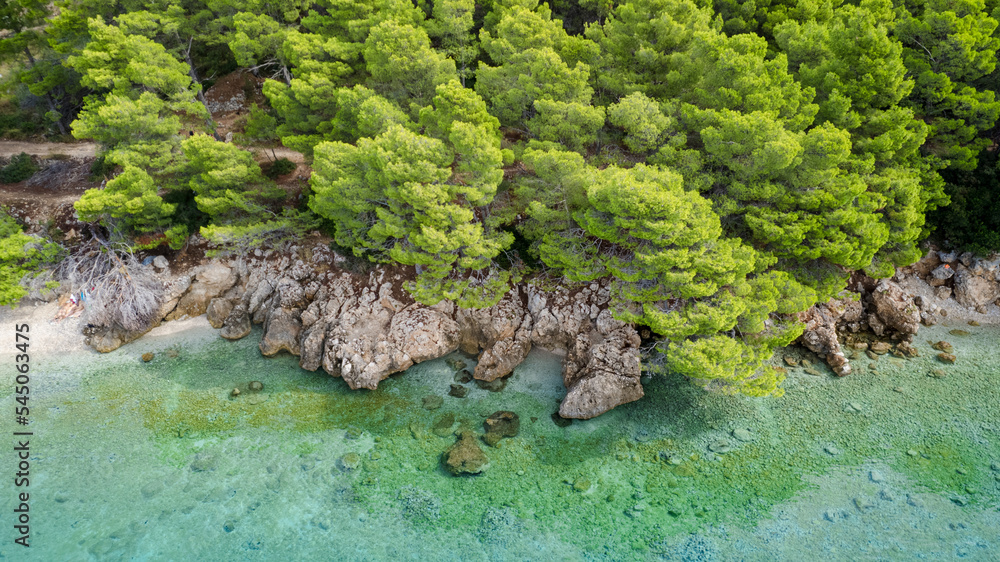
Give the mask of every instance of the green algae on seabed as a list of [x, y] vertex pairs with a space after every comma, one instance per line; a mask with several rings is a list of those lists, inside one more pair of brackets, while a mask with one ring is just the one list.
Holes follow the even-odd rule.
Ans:
[[[190, 551], [207, 557], [301, 555], [333, 548], [347, 559], [391, 559], [405, 549], [435, 559], [652, 559], [700, 549], [710, 542], [720, 553], [752, 539], [775, 512], [783, 512], [818, 485], [873, 461], [909, 483], [913, 494], [935, 493], [969, 513], [996, 506], [1000, 491], [991, 463], [1000, 461], [1000, 446], [996, 441], [1000, 360], [989, 352], [1000, 331], [984, 327], [954, 343], [959, 363], [940, 367], [927, 345], [916, 344], [925, 356], [901, 362], [878, 361], [878, 374], [816, 377], [791, 368], [783, 398], [763, 399], [709, 394], [677, 378], [658, 377], [646, 382], [647, 397], [595, 419], [557, 428], [550, 417], [563, 393], [557, 357], [535, 351], [516, 371], [504, 392], [491, 393], [471, 385], [467, 399], [448, 396], [453, 372], [442, 360], [425, 363], [384, 381], [376, 391], [350, 391], [340, 379], [300, 370], [292, 356], [262, 359], [256, 349], [259, 330], [240, 342], [211, 341], [142, 363], [135, 344], [95, 360], [75, 392], [62, 394], [38, 420], [40, 433], [64, 460], [60, 468], [40, 458], [53, 508], [72, 516], [84, 508], [60, 498], [78, 495], [87, 506], [105, 505], [106, 522], [64, 535], [98, 556], [148, 557], [169, 538], [144, 532], [131, 539], [114, 539], [146, 512], [120, 503], [152, 493], [161, 533], [220, 542]], [[483, 420], [498, 409], [516, 411], [522, 420], [520, 434], [491, 446], [480, 444], [492, 463], [482, 476], [454, 478], [441, 468], [440, 455], [456, 438], [434, 434], [434, 425], [444, 414], [455, 416], [454, 431], [467, 427], [481, 433]], [[91, 469], [117, 494], [100, 496], [71, 479]], [[230, 398], [231, 389], [261, 380], [268, 400], [251, 404], [249, 392]], [[285, 513], [295, 505], [287, 525], [266, 525], [266, 514]], [[422, 396], [443, 396], [443, 407], [432, 412], [421, 408]], [[918, 341], [942, 339], [947, 327], [924, 329]], [[204, 530], [186, 526], [194, 514], [214, 522]], [[40, 533], [50, 541], [65, 537], [43, 523]], [[944, 379], [926, 375], [939, 367], [947, 371]], [[731, 551], [735, 557], [755, 559], [754, 553]], [[312, 528], [306, 541], [297, 525]], [[867, 357], [854, 364], [870, 371]]]

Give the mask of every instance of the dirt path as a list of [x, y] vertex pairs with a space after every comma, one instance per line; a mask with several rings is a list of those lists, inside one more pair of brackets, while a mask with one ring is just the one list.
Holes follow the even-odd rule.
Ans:
[[[24, 152], [30, 155], [42, 157], [51, 157], [58, 154], [76, 158], [95, 157], [99, 144], [87, 142], [75, 143], [41, 143], [10, 141], [0, 141], [0, 157], [10, 157]], [[274, 154], [279, 158], [283, 157], [297, 163], [304, 163], [304, 156], [300, 153], [284, 147], [278, 147], [273, 149]], [[257, 154], [258, 160], [266, 161], [273, 151], [269, 148], [255, 148], [251, 150]], [[262, 154], [266, 151], [268, 158]]]
[[95, 143], [84, 142], [80, 143], [42, 143], [11, 141], [0, 141], [0, 157], [10, 157], [24, 152], [30, 155], [42, 157], [51, 157], [58, 154], [79, 158], [94, 157], [99, 146]]

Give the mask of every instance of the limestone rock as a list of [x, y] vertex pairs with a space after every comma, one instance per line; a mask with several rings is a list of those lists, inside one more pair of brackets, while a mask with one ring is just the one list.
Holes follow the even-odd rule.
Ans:
[[210, 300], [231, 288], [236, 282], [236, 276], [232, 269], [220, 263], [214, 262], [205, 266], [196, 274], [193, 281], [188, 289], [180, 299], [175, 309], [165, 318], [170, 321], [184, 316], [193, 317], [206, 313]]
[[851, 373], [851, 367], [837, 338], [836, 326], [839, 321], [848, 313], [851, 321], [857, 322], [860, 318], [860, 303], [846, 299], [842, 300], [832, 299], [826, 303], [818, 304], [805, 311], [798, 314], [799, 320], [805, 324], [805, 329], [798, 341], [808, 349], [821, 356], [826, 358], [827, 363], [838, 376], [844, 376]]
[[509, 375], [517, 365], [524, 360], [531, 348], [531, 337], [532, 319], [525, 307], [525, 300], [521, 288], [515, 287], [510, 291], [494, 306], [482, 309], [459, 309], [456, 315], [460, 330], [460, 348], [468, 354], [480, 354], [473, 376], [478, 380], [490, 381]]
[[209, 303], [206, 313], [208, 321], [213, 328], [218, 329], [223, 327], [226, 319], [231, 312], [234, 305], [233, 300], [221, 297], [217, 297], [212, 299]]
[[610, 410], [619, 405], [640, 399], [644, 394], [640, 381], [641, 367], [639, 354], [640, 338], [634, 328], [613, 318], [610, 311], [606, 309], [598, 314], [596, 329], [577, 338], [576, 344], [567, 355], [563, 376], [568, 391], [559, 408], [559, 415], [564, 418], [589, 419]]
[[1000, 284], [987, 278], [975, 275], [971, 270], [963, 269], [955, 273], [954, 282], [954, 291], [956, 302], [968, 308], [974, 308], [992, 303], [1000, 294]]
[[283, 350], [297, 356], [300, 349], [298, 339], [301, 329], [301, 324], [296, 311], [283, 307], [277, 307], [268, 317], [264, 327], [264, 334], [259, 344], [259, 349], [264, 356], [273, 356]]
[[905, 337], [911, 336], [916, 333], [919, 328], [921, 319], [919, 309], [913, 301], [912, 297], [905, 293], [899, 285], [887, 279], [881, 279], [871, 293], [872, 310], [868, 313], [868, 323], [874, 333], [879, 336], [884, 336], [896, 332]]
[[249, 316], [246, 307], [243, 303], [237, 303], [232, 309], [224, 322], [220, 335], [224, 338], [230, 340], [237, 340], [242, 338], [249, 334], [251, 330], [251, 325]]

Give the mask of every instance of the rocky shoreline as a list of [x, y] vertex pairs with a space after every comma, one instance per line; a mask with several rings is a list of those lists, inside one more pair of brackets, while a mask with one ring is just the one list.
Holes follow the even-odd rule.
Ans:
[[[226, 340], [247, 337], [253, 324], [263, 324], [260, 352], [267, 357], [285, 351], [299, 357], [299, 366], [312, 372], [321, 369], [344, 380], [353, 389], [375, 389], [380, 381], [415, 364], [459, 351], [479, 358], [472, 377], [497, 389], [534, 346], [564, 355], [563, 381], [568, 391], [558, 411], [563, 418], [588, 419], [642, 397], [639, 333], [636, 328], [611, 317], [609, 287], [596, 283], [570, 289], [563, 287], [548, 289], [527, 282], [516, 285], [496, 306], [475, 310], [460, 309], [447, 300], [430, 307], [416, 302], [402, 289], [408, 274], [403, 268], [377, 267], [362, 275], [342, 270], [344, 259], [319, 243], [297, 245], [284, 254], [261, 250], [228, 262], [212, 261], [175, 276], [161, 259], [156, 265], [165, 286], [165, 298], [158, 317], [168, 321], [204, 315]], [[798, 343], [819, 355], [839, 377], [851, 373], [850, 355], [870, 348], [906, 357], [916, 353], [911, 343], [921, 324], [930, 325], [951, 311], [955, 318], [980, 315], [985, 323], [1000, 320], [1000, 258], [992, 261], [931, 251], [918, 263], [899, 270], [893, 279], [875, 280], [856, 274], [843, 296], [798, 314], [807, 327]], [[88, 327], [86, 344], [103, 353], [144, 335], [114, 327]], [[942, 268], [953, 272], [939, 283]]]

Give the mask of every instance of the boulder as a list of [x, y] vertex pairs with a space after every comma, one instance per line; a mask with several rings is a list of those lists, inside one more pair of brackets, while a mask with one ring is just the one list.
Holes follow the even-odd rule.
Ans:
[[873, 332], [879, 336], [885, 336], [895, 332], [906, 338], [912, 337], [919, 329], [921, 318], [919, 309], [910, 296], [896, 283], [886, 279], [881, 279], [870, 295], [872, 305], [868, 315], [868, 323]]
[[224, 325], [226, 319], [231, 312], [234, 305], [233, 300], [221, 297], [217, 297], [210, 300], [206, 313], [207, 319], [211, 326], [216, 329], [221, 329]]
[[223, 325], [220, 334], [223, 338], [230, 340], [237, 340], [242, 338], [249, 334], [251, 330], [251, 325], [249, 316], [246, 307], [242, 302], [234, 305]]
[[988, 305], [1000, 296], [1000, 284], [984, 277], [976, 275], [970, 270], [963, 269], [955, 273], [954, 282], [954, 292], [955, 300], [964, 307], [971, 308]]
[[[826, 303], [817, 304], [805, 311], [798, 314], [798, 319], [805, 324], [805, 329], [798, 342], [821, 357], [825, 357], [828, 364], [837, 376], [845, 376], [851, 373], [851, 367], [837, 338], [836, 326], [846, 315], [851, 324], [860, 324], [861, 316], [861, 307], [859, 302], [846, 299], [832, 299]], [[852, 331], [858, 331], [858, 325]]]

